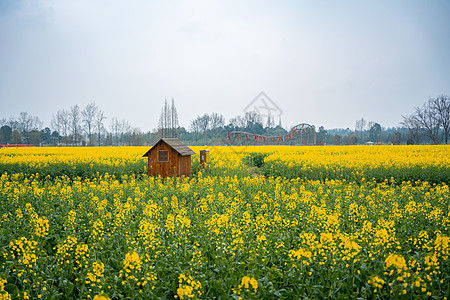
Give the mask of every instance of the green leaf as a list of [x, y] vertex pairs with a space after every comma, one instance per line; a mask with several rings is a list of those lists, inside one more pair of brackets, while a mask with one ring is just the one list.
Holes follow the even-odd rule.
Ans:
[[4, 290], [11, 294], [12, 295], [17, 295], [19, 292], [19, 290], [17, 286], [13, 284], [6, 284], [4, 288]]

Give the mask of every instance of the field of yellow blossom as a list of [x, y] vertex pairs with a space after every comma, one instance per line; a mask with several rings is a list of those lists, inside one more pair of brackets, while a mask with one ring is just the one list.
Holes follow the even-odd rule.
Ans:
[[344, 179], [354, 181], [370, 180], [374, 179], [379, 182], [392, 177], [398, 182], [407, 181], [426, 181], [431, 183], [450, 182], [450, 145], [433, 145], [427, 146], [421, 145], [419, 146], [346, 146], [310, 147], [280, 147], [276, 149], [267, 151], [263, 168], [265, 176], [280, 176], [290, 178], [298, 177], [321, 180], [330, 179]]
[[[374, 179], [379, 182], [393, 178], [398, 182], [407, 181], [425, 181], [432, 183], [450, 182], [450, 146], [446, 145], [420, 146], [257, 146], [241, 147], [237, 146], [191, 147], [197, 154], [192, 157], [192, 172], [195, 177], [200, 169], [198, 152], [203, 149], [209, 149], [209, 165], [205, 173], [209, 176], [233, 176], [244, 177], [249, 175], [248, 165], [257, 165], [259, 173], [267, 177], [304, 178], [314, 180], [337, 179], [360, 182]], [[140, 176], [147, 173], [147, 158], [141, 156], [147, 151], [149, 147], [68, 147], [56, 148], [49, 147], [45, 148], [0, 148], [0, 173], [32, 175], [39, 174], [40, 178], [64, 176], [71, 178], [93, 178], [107, 173], [118, 178], [124, 175]]]
[[[444, 299], [450, 295], [450, 239], [449, 146], [397, 147], [262, 147], [210, 147], [208, 167], [201, 172], [197, 155], [193, 156], [193, 175], [189, 178], [162, 179], [146, 176], [146, 147], [0, 149], [0, 299], [212, 299], [373, 298]], [[192, 147], [197, 154], [201, 147]]]

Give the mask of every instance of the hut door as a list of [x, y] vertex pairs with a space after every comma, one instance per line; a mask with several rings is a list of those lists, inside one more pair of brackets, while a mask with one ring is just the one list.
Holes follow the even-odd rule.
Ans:
[[170, 176], [169, 155], [169, 151], [167, 150], [158, 150], [157, 155], [158, 170], [158, 174], [162, 176], [164, 178], [168, 176]]

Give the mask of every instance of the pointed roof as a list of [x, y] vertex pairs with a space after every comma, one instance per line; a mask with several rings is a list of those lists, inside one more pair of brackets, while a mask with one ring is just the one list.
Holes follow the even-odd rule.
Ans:
[[182, 156], [192, 155], [196, 154], [195, 152], [186, 145], [180, 140], [177, 138], [161, 138], [158, 142], [154, 144], [151, 149], [146, 152], [143, 156], [144, 157], [148, 156], [151, 150], [157, 145], [161, 142], [163, 142], [169, 145], [170, 146], [178, 153]]

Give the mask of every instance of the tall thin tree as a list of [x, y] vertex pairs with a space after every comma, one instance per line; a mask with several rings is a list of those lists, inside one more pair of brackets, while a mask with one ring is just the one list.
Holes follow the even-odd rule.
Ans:
[[82, 120], [84, 125], [84, 129], [87, 135], [89, 146], [91, 143], [91, 138], [93, 133], [94, 123], [98, 108], [95, 104], [95, 102], [93, 102], [89, 104], [81, 111]]
[[[356, 131], [359, 131], [360, 135], [360, 139], [362, 143], [363, 137], [363, 132], [365, 128], [367, 123], [365, 119], [364, 118], [360, 118], [362, 119], [356, 121], [355, 128]], [[373, 125], [371, 124], [368, 126], [370, 127]]]
[[444, 95], [440, 95], [438, 97], [430, 99], [430, 109], [433, 113], [434, 117], [439, 124], [440, 128], [442, 126], [445, 144], [448, 144], [448, 138], [450, 127], [450, 100], [448, 96]]
[[430, 101], [426, 103], [421, 107], [416, 107], [415, 113], [413, 115], [414, 120], [416, 121], [423, 130], [426, 136], [430, 138], [433, 144], [440, 144], [440, 135], [439, 137], [440, 129], [440, 125], [438, 120], [434, 114], [431, 105], [431, 98]]
[[178, 116], [174, 101], [174, 98], [172, 98], [171, 113], [171, 130], [172, 132], [171, 137], [176, 138], [177, 136], [178, 126], [179, 128]]
[[172, 99], [172, 106], [169, 105], [166, 98], [164, 103], [159, 120], [158, 127], [158, 131], [162, 138], [172, 138], [176, 137], [177, 133], [177, 128], [179, 127], [177, 110], [174, 103], [174, 99]]
[[80, 110], [78, 105], [76, 105], [71, 107], [69, 114], [70, 126], [72, 134], [73, 144], [77, 145], [79, 141], [81, 128], [81, 119]]
[[107, 118], [102, 110], [98, 110], [96, 116], [95, 124], [96, 128], [97, 138], [97, 145], [100, 146], [101, 144], [101, 136], [102, 132], [104, 129], [104, 120]]

